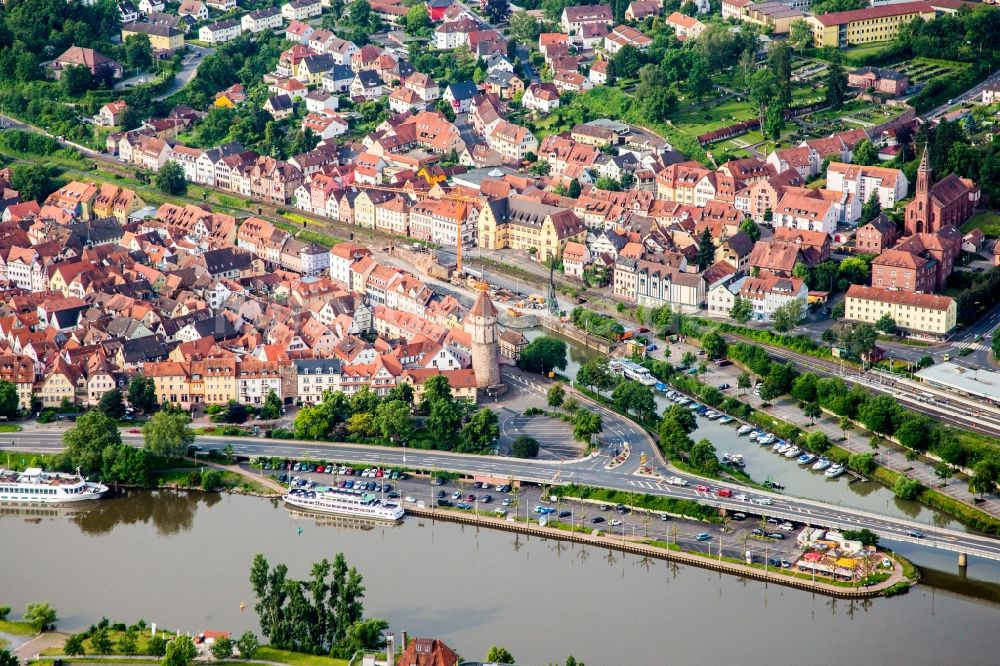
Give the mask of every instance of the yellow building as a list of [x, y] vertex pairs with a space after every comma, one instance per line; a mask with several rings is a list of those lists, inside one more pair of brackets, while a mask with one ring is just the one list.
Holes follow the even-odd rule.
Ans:
[[179, 29], [159, 24], [133, 22], [123, 26], [121, 34], [123, 43], [128, 37], [140, 34], [144, 34], [148, 36], [153, 51], [172, 51], [184, 47], [184, 33]]
[[930, 3], [918, 1], [884, 5], [849, 11], [831, 13], [806, 17], [813, 31], [814, 47], [844, 47], [857, 44], [888, 41], [896, 38], [901, 24], [909, 22], [919, 17], [925, 20], [934, 20], [936, 13]]
[[479, 217], [479, 237], [481, 246], [487, 249], [513, 249], [529, 251], [538, 261], [546, 261], [551, 257], [559, 258], [566, 243], [570, 241], [584, 242], [586, 234], [586, 227], [573, 211], [546, 205], [527, 199], [514, 196], [490, 201]]
[[946, 296], [876, 288], [853, 284], [847, 291], [845, 305], [845, 319], [875, 324], [882, 317], [887, 314], [894, 320], [897, 326], [908, 331], [936, 336], [944, 336], [955, 327], [957, 318], [956, 300]]

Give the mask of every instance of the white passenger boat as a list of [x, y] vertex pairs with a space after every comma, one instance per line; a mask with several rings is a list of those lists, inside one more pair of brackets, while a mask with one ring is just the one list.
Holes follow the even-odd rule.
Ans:
[[325, 513], [331, 513], [373, 519], [393, 521], [401, 520], [405, 514], [404, 509], [397, 503], [385, 501], [370, 493], [343, 489], [334, 489], [323, 492], [301, 489], [292, 489], [283, 498], [286, 504], [295, 507]]
[[21, 472], [0, 468], [0, 504], [66, 504], [83, 501], [98, 499], [109, 489], [106, 485], [87, 481], [78, 470], [77, 474], [69, 474], [45, 471], [40, 468], [29, 468]]

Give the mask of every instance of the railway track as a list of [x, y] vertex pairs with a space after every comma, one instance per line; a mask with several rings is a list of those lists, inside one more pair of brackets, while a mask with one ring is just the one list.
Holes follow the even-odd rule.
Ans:
[[[976, 433], [1000, 438], [1000, 416], [995, 408], [975, 400], [950, 395], [932, 387], [913, 387], [881, 373], [854, 372], [854, 367], [832, 361], [821, 359], [773, 345], [753, 341], [734, 334], [723, 334], [728, 343], [751, 343], [764, 349], [772, 359], [792, 362], [796, 367], [825, 376], [840, 377], [844, 380], [893, 397], [910, 409], [936, 420]], [[933, 394], [934, 402], [928, 402], [925, 393]]]

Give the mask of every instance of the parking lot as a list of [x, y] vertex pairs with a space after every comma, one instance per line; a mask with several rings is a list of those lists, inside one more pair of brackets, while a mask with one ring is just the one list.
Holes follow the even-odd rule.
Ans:
[[749, 549], [755, 562], [763, 563], [766, 558], [778, 567], [782, 559], [793, 564], [799, 553], [794, 539], [802, 525], [790, 523], [782, 527], [783, 520], [759, 518], [753, 515], [732, 514], [723, 525], [664, 515], [654, 511], [632, 510], [625, 506], [597, 501], [573, 501], [554, 499], [549, 488], [528, 484], [510, 491], [497, 489], [508, 482], [503, 479], [476, 480], [470, 479], [435, 479], [422, 475], [393, 479], [390, 470], [375, 471], [372, 467], [364, 477], [365, 468], [353, 469], [354, 474], [347, 474], [347, 465], [335, 466], [332, 474], [325, 471], [262, 470], [260, 465], [244, 465], [249, 470], [277, 475], [284, 473], [319, 486], [336, 487], [364, 484], [368, 492], [385, 493], [387, 498], [398, 499], [403, 506], [441, 506], [442, 510], [464, 510], [477, 513], [525, 518], [535, 521], [541, 519], [576, 525], [578, 529], [597, 530], [627, 540], [650, 540], [678, 544], [686, 550], [718, 555], [720, 547], [724, 556], [743, 559]]
[[539, 460], [562, 460], [579, 458], [584, 452], [583, 444], [572, 439], [572, 424], [558, 418], [542, 415], [528, 416], [504, 406], [501, 410], [506, 418], [500, 418], [502, 446], [507, 447], [520, 436], [530, 436], [539, 442]]

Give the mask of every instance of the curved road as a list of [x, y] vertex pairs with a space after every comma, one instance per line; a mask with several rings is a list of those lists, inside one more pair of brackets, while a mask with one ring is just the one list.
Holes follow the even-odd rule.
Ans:
[[[910, 542], [979, 557], [1000, 560], [1000, 540], [883, 516], [873, 513], [755, 489], [742, 489], [748, 497], [745, 501], [718, 497], [713, 491], [697, 491], [698, 484], [718, 488], [720, 482], [669, 469], [650, 436], [636, 424], [581, 396], [577, 397], [586, 407], [602, 415], [605, 429], [602, 435], [607, 449], [630, 445], [631, 457], [615, 469], [606, 469], [610, 459], [606, 451], [569, 461], [543, 461], [338, 443], [204, 436], [196, 439], [205, 448], [220, 448], [226, 443], [232, 444], [237, 454], [305, 459], [322, 459], [378, 465], [457, 472], [499, 480], [511, 478], [541, 484], [577, 483], [651, 495], [687, 499], [748, 514], [791, 520], [819, 527], [842, 529], [868, 528], [884, 539]], [[62, 449], [61, 430], [36, 429], [10, 434], [14, 451], [49, 451]], [[543, 401], [550, 381], [513, 370], [506, 373], [512, 390], [533, 394]], [[644, 452], [651, 465], [688, 481], [686, 486], [670, 485], [655, 477], [638, 475], [639, 457]], [[125, 433], [123, 439], [130, 444], [141, 445], [141, 435]], [[0, 453], [13, 450], [4, 435]], [[923, 538], [909, 536], [911, 529], [926, 534]], [[735, 489], [737, 484], [724, 484]]]

